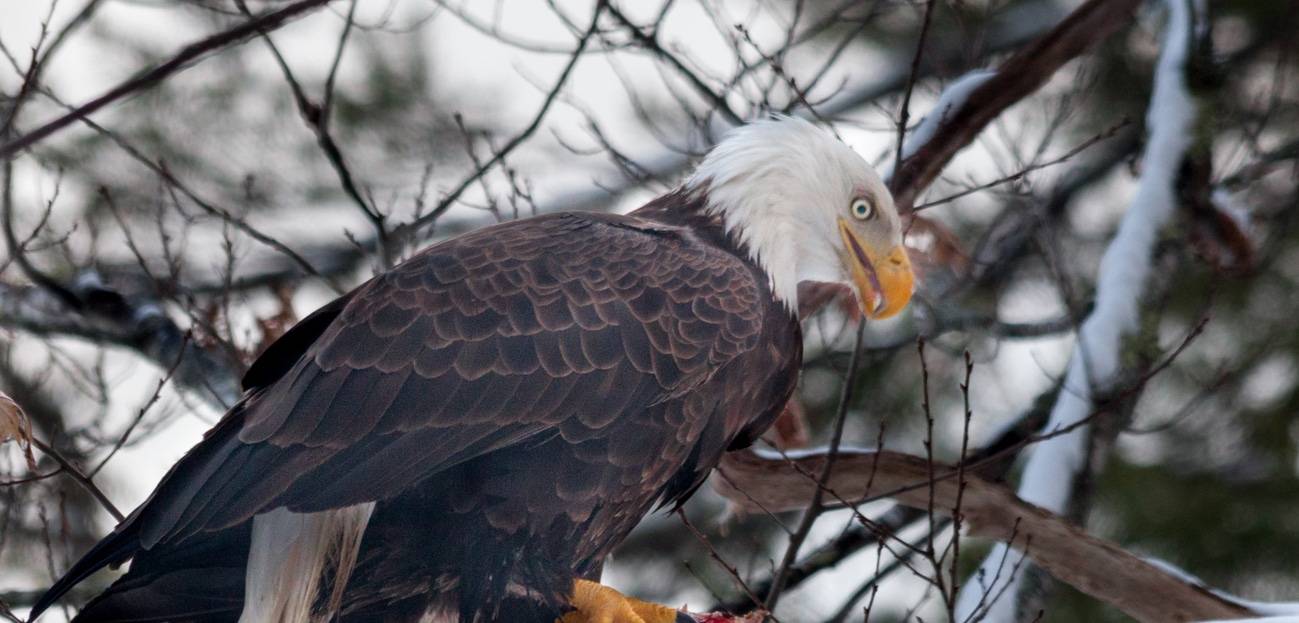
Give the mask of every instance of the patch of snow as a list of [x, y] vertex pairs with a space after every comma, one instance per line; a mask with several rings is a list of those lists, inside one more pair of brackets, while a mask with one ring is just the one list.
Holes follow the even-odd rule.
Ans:
[[[947, 120], [956, 112], [960, 110], [974, 91], [997, 74], [992, 70], [975, 70], [967, 73], [949, 84], [943, 91], [932, 109], [906, 137], [903, 144], [902, 158], [909, 158], [930, 141]], [[881, 174], [884, 179], [890, 179], [893, 172], [893, 162], [882, 168]]]
[[1233, 194], [1222, 188], [1216, 188], [1211, 196], [1211, 201], [1217, 210], [1231, 218], [1240, 230], [1248, 233], [1252, 224], [1252, 209], [1238, 200]]

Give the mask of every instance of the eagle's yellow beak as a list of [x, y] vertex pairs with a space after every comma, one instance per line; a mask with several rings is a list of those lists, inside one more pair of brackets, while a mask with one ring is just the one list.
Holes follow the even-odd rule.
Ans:
[[868, 318], [879, 319], [891, 317], [901, 311], [908, 303], [913, 293], [914, 277], [906, 250], [902, 245], [895, 246], [886, 252], [882, 252], [861, 240], [854, 232], [846, 220], [841, 218], [838, 222], [840, 232], [848, 257], [845, 261], [848, 266], [858, 294], [860, 308]]

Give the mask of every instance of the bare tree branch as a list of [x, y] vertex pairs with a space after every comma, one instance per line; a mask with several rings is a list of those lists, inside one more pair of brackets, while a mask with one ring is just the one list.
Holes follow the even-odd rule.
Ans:
[[452, 206], [465, 191], [504, 160], [507, 156], [536, 132], [559, 94], [563, 89], [573, 69], [584, 54], [587, 45], [597, 32], [600, 18], [609, 6], [606, 0], [599, 0], [594, 10], [591, 22], [553, 86], [547, 94], [531, 122], [500, 149], [495, 152], [489, 160], [464, 179], [431, 210], [394, 230], [394, 239], [414, 239], [417, 232], [431, 224]]
[[939, 133], [901, 163], [889, 183], [899, 210], [909, 211], [920, 193], [927, 188], [956, 153], [971, 142], [989, 123], [1006, 109], [1036, 90], [1062, 66], [1130, 22], [1129, 14], [1139, 4], [1139, 0], [1088, 0], [1048, 33], [1032, 44], [1022, 49], [1002, 64], [993, 76], [976, 89], [961, 107], [946, 117]]
[[[970, 535], [1010, 542], [1031, 542], [1025, 554], [1059, 579], [1143, 622], [1193, 621], [1250, 617], [1253, 613], [1240, 605], [1217, 596], [1107, 542], [1087, 534], [1057, 516], [1019, 500], [1010, 490], [968, 473], [961, 503], [962, 515]], [[714, 480], [714, 487], [736, 505], [757, 512], [801, 509], [817, 484], [807, 479], [803, 470], [818, 474], [827, 464], [826, 456], [816, 451], [793, 458], [799, 469], [790, 466], [788, 459], [749, 451], [728, 453], [717, 470], [726, 477]], [[853, 451], [841, 449], [826, 486], [849, 500], [864, 500], [879, 490], [905, 489], [913, 483], [930, 481], [930, 463], [922, 458], [894, 452]], [[931, 487], [913, 488], [897, 495], [894, 499], [910, 508], [928, 509], [932, 489], [936, 511], [946, 512], [955, 507], [960, 486], [954, 479], [931, 480]], [[955, 472], [953, 467], [939, 466], [945, 472]], [[867, 482], [875, 483], [871, 491], [864, 488]]]

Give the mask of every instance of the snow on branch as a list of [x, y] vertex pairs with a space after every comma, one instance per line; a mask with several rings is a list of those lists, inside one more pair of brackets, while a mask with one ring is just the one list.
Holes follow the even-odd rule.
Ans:
[[920, 193], [929, 186], [955, 154], [971, 142], [988, 124], [1005, 110], [1039, 88], [1060, 68], [1128, 23], [1131, 11], [1139, 4], [1139, 0], [1090, 0], [1080, 6], [1048, 33], [1022, 49], [1003, 63], [990, 75], [971, 74], [949, 88], [949, 104], [936, 115], [930, 114], [935, 127], [923, 140], [908, 140], [904, 153], [905, 158], [890, 180], [890, 187], [899, 210], [909, 211]]
[[[1186, 0], [1168, 0], [1169, 17], [1164, 45], [1156, 69], [1152, 96], [1147, 115], [1148, 140], [1143, 157], [1143, 172], [1135, 195], [1101, 261], [1096, 283], [1095, 308], [1079, 329], [1078, 343], [1065, 376], [1064, 386], [1053, 408], [1046, 430], [1062, 429], [1081, 421], [1094, 411], [1095, 396], [1104, 392], [1118, 373], [1123, 338], [1138, 329], [1140, 307], [1151, 266], [1152, 251], [1159, 231], [1167, 225], [1176, 207], [1175, 181], [1190, 140], [1195, 108], [1185, 82], [1185, 70], [1196, 18]], [[1056, 436], [1034, 447], [1025, 468], [1018, 493], [1022, 499], [1052, 512], [1062, 513], [1069, 503], [1075, 480], [1087, 462], [1087, 427], [1083, 426], [1066, 435]], [[962, 621], [988, 606], [985, 620], [992, 623], [1015, 622], [1022, 574], [994, 576], [1001, 562], [1009, 553], [1005, 545], [999, 545], [986, 558], [973, 581], [967, 582], [961, 596], [959, 613]], [[984, 604], [985, 595], [991, 596], [993, 603]]]
[[[1190, 584], [1196, 585], [1222, 599], [1239, 605], [1259, 616], [1245, 619], [1233, 619], [1237, 623], [1255, 622], [1260, 623], [1299, 623], [1299, 602], [1266, 602], [1247, 600], [1210, 586], [1201, 579], [1170, 563], [1154, 558], [1146, 558], [1148, 562], [1179, 578]], [[1204, 621], [1200, 623], [1218, 623], [1224, 619], [1213, 621]]]
[[[944, 89], [930, 113], [925, 116], [907, 136], [901, 154], [903, 159], [908, 159], [915, 155], [918, 150], [930, 142], [942, 126], [948, 122], [955, 112], [962, 109], [973, 92], [997, 75], [993, 70], [974, 70], [955, 80]], [[886, 179], [892, 176], [891, 170], [884, 175]]]
[[0, 327], [19, 329], [36, 335], [55, 336], [72, 336], [112, 344], [133, 350], [164, 370], [171, 370], [176, 384], [222, 412], [237, 401], [241, 392], [239, 385], [240, 370], [215, 349], [205, 349], [194, 343], [188, 334], [167, 315], [161, 303], [151, 297], [128, 292], [107, 282], [96, 271], [86, 271], [62, 288], [69, 300], [62, 300], [43, 287], [0, 284]]
[[[932, 464], [925, 459], [896, 452], [840, 449], [824, 488], [829, 498], [845, 505], [886, 496], [908, 507], [947, 514], [957, 507], [970, 534], [1015, 544], [1026, 550], [1027, 556], [1059, 579], [1143, 622], [1194, 621], [1209, 619], [1235, 619], [1262, 614], [1237, 601], [1220, 596], [1193, 581], [1082, 531], [1056, 514], [1018, 499], [1012, 491], [967, 471], [958, 478], [957, 468]], [[826, 458], [824, 449], [784, 454], [748, 450], [727, 454], [711, 482], [714, 488], [742, 510], [757, 513], [779, 512], [803, 508], [813, 493]], [[1010, 560], [1001, 574], [1009, 574], [1015, 560]]]

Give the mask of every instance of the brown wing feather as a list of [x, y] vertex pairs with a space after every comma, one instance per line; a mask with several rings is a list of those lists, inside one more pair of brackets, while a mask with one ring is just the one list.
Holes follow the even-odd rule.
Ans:
[[[699, 386], [718, 368], [756, 345], [769, 306], [759, 302], [760, 286], [750, 265], [683, 232], [642, 227], [634, 217], [561, 214], [504, 224], [436, 245], [354, 291], [345, 303], [313, 318], [316, 341], [306, 341], [307, 331], [291, 332], [293, 345], [268, 351], [286, 371], [258, 364], [254, 379], [275, 381], [250, 395], [221, 433], [210, 436], [169, 475], [140, 516], [143, 546], [233, 525], [277, 505], [309, 511], [392, 497], [432, 474], [472, 458], [556, 431], [574, 442], [598, 437], [612, 422]], [[671, 410], [681, 442], [699, 436], [705, 423], [688, 421], [717, 405], [694, 405]], [[608, 441], [620, 464], [644, 461], [629, 439]], [[571, 498], [597, 486], [578, 480], [561, 494]]]

